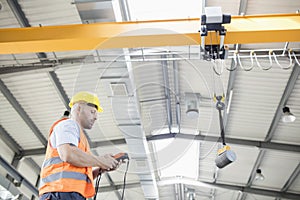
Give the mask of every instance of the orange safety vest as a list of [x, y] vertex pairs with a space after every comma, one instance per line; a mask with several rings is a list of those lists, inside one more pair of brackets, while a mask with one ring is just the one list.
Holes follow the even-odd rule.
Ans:
[[[41, 178], [40, 183], [39, 191], [39, 195], [49, 192], [77, 192], [86, 198], [93, 197], [95, 194], [95, 189], [93, 185], [92, 167], [77, 167], [61, 160], [58, 153], [57, 149], [53, 148], [50, 143], [50, 139], [48, 139], [48, 142], [45, 159], [42, 166], [40, 178]], [[90, 153], [90, 148], [87, 140], [82, 130], [80, 130], [80, 140], [78, 146], [81, 150], [85, 152]], [[60, 122], [69, 118], [62, 118], [54, 123], [50, 129], [49, 138], [55, 126]]]

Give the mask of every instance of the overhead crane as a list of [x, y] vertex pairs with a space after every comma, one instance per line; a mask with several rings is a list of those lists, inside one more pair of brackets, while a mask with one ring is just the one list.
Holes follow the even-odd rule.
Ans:
[[[16, 28], [4, 28], [0, 29], [0, 54], [8, 54], [42, 52], [48, 52], [101, 49], [147, 47], [170, 46], [201, 45], [201, 37], [199, 36], [200, 18], [192, 18], [190, 19], [143, 21], [121, 22], [110, 22], [90, 24], [82, 24], [38, 27]], [[229, 44], [263, 43], [286, 42], [300, 42], [300, 14], [274, 14], [272, 15], [231, 16], [231, 23], [225, 25], [227, 32], [224, 43]], [[206, 38], [206, 43], [217, 44], [220, 38], [208, 35]]]

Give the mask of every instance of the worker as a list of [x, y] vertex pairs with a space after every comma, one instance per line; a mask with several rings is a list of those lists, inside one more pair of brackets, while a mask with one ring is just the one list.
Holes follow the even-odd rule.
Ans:
[[54, 123], [49, 132], [49, 136], [45, 159], [42, 166], [40, 178], [40, 185], [39, 190], [40, 200], [52, 199], [50, 200], [62, 199], [66, 200], [70, 199], [75, 200], [81, 200], [95, 196], [95, 189], [93, 183], [93, 181], [100, 172], [114, 170], [121, 164], [110, 154], [106, 154], [99, 156], [93, 155], [90, 151], [89, 145], [86, 137], [83, 131], [85, 129], [91, 129], [97, 118], [97, 113], [104, 111], [100, 105], [98, 97], [93, 93], [82, 91], [73, 96], [69, 104], [71, 111], [70, 118], [64, 117]]

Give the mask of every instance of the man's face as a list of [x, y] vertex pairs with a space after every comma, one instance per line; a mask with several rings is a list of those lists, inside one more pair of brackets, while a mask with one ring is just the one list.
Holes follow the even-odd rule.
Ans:
[[81, 123], [82, 128], [86, 129], [90, 129], [92, 128], [94, 123], [97, 119], [97, 109], [95, 107], [88, 105], [85, 103], [81, 103], [80, 106], [79, 118]]

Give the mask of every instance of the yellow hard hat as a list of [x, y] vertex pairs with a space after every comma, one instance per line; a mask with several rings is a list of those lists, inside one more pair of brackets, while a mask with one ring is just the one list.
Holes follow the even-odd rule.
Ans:
[[100, 105], [99, 99], [98, 99], [97, 95], [86, 91], [82, 91], [77, 93], [72, 97], [72, 98], [69, 104], [69, 106], [71, 109], [73, 105], [77, 102], [82, 101], [86, 101], [84, 102], [89, 103], [95, 105], [97, 107], [97, 111], [99, 112], [103, 112], [103, 108]]

